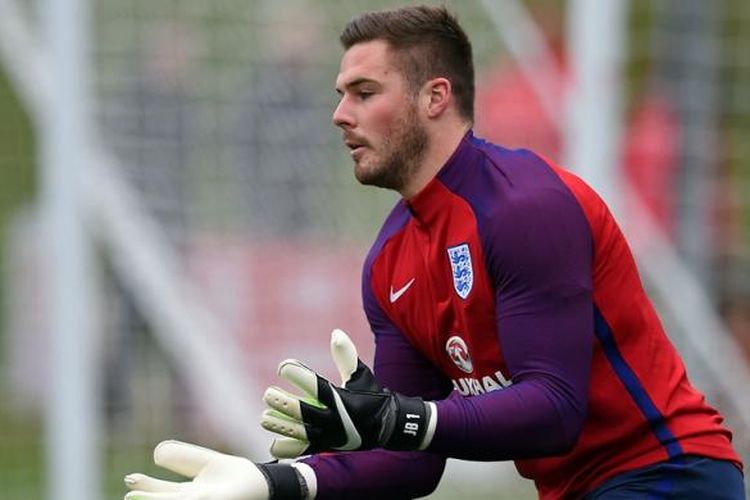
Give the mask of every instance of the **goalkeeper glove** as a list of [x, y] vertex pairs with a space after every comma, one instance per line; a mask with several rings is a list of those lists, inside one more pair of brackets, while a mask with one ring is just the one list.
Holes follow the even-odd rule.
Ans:
[[420, 398], [407, 397], [380, 387], [370, 369], [358, 359], [356, 348], [349, 337], [342, 330], [333, 330], [331, 341], [331, 354], [342, 380], [342, 387], [336, 386], [295, 359], [283, 361], [278, 370], [280, 376], [301, 390], [304, 396], [289, 393], [277, 387], [269, 387], [264, 394], [264, 401], [268, 407], [262, 414], [261, 427], [284, 437], [274, 439], [270, 453], [277, 458], [290, 458], [323, 451], [344, 451], [365, 450], [379, 447], [394, 450], [422, 450], [428, 446], [433, 436], [437, 417], [436, 409], [433, 403], [425, 402]]
[[125, 477], [125, 483], [131, 491], [125, 496], [125, 500], [295, 500], [308, 498], [308, 482], [303, 477], [303, 472], [294, 466], [300, 466], [309, 468], [304, 474], [314, 482], [314, 471], [304, 464], [255, 464], [245, 458], [223, 454], [209, 449], [178, 441], [168, 440], [157, 445], [154, 451], [154, 462], [160, 466], [192, 479], [186, 482], [174, 482], [157, 479], [138, 473], [130, 474]]

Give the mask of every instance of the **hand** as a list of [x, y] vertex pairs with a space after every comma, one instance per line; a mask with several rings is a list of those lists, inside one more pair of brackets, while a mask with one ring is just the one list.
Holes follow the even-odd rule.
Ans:
[[261, 427], [284, 437], [274, 439], [270, 453], [277, 458], [293, 458], [301, 455], [336, 450], [343, 451], [364, 450], [379, 447], [396, 450], [414, 450], [426, 448], [432, 438], [436, 421], [436, 412], [433, 403], [426, 403], [420, 398], [409, 398], [380, 387], [370, 369], [358, 359], [356, 348], [349, 337], [342, 330], [333, 330], [331, 341], [331, 354], [342, 380], [342, 387], [337, 387], [297, 360], [287, 360], [280, 363], [278, 374], [303, 392], [303, 396], [292, 394], [277, 387], [268, 387], [263, 398], [268, 408], [262, 414]]
[[216, 451], [183, 442], [168, 440], [158, 444], [154, 451], [154, 462], [160, 466], [192, 479], [186, 482], [175, 482], [162, 480], [138, 473], [130, 474], [125, 477], [125, 483], [131, 491], [125, 496], [125, 500], [249, 500], [294, 499], [303, 498], [305, 489], [300, 483], [300, 477], [289, 464], [255, 464], [245, 458], [223, 454]]

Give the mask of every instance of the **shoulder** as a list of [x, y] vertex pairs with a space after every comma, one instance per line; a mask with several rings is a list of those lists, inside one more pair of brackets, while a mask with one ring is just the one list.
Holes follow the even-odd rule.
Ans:
[[474, 213], [487, 267], [490, 274], [499, 279], [509, 273], [525, 272], [535, 274], [541, 269], [547, 270], [558, 262], [581, 258], [588, 263], [593, 249], [591, 230], [586, 215], [574, 189], [578, 189], [575, 175], [565, 173], [542, 157], [528, 150], [510, 150], [478, 140], [474, 146], [479, 154], [471, 167], [472, 171], [465, 181], [455, 186], [455, 193], [466, 201]]
[[468, 171], [461, 182], [445, 182], [448, 188], [466, 201], [474, 213], [481, 236], [497, 236], [498, 232], [504, 233], [521, 231], [531, 222], [544, 223], [566, 217], [573, 218], [583, 217], [583, 212], [574, 189], [580, 181], [572, 174], [552, 164], [542, 157], [527, 149], [507, 149], [476, 138], [471, 142], [475, 152], [473, 161], [466, 165]]

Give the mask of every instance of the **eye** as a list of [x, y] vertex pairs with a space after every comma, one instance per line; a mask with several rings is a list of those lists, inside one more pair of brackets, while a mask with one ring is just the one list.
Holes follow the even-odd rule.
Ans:
[[375, 92], [365, 90], [361, 90], [357, 92], [357, 97], [361, 100], [366, 100], [375, 94], [373, 93]]

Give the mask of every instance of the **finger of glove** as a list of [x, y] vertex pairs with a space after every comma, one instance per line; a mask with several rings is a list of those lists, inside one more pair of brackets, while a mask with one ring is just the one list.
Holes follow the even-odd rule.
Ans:
[[309, 449], [310, 445], [309, 441], [289, 438], [277, 438], [272, 441], [270, 452], [273, 457], [280, 459], [296, 458], [302, 455], [308, 454], [307, 450]]
[[[300, 401], [299, 396], [287, 392], [277, 387], [268, 387], [264, 395], [263, 399], [268, 408], [267, 413], [264, 413], [261, 419], [262, 424], [265, 415], [271, 415], [284, 420], [296, 422], [315, 427], [324, 426], [328, 424], [333, 414], [329, 409], [318, 401], [312, 398], [308, 398]], [[332, 394], [330, 383], [319, 377], [319, 381], [326, 386], [319, 391], [323, 394]]]
[[[298, 420], [302, 420], [302, 413], [300, 405], [300, 397], [290, 393], [278, 387], [273, 386], [266, 389], [263, 396], [264, 403], [269, 407], [285, 415]], [[312, 404], [318, 404], [318, 402], [309, 397], [308, 401]]]
[[344, 386], [350, 379], [356, 370], [358, 365], [358, 355], [356, 347], [348, 335], [340, 329], [334, 329], [331, 334], [331, 343], [330, 347], [331, 355], [339, 373], [341, 380], [341, 385]]
[[157, 445], [154, 451], [154, 462], [160, 466], [178, 474], [191, 478], [195, 477], [206, 465], [208, 462], [223, 455], [213, 450], [188, 443], [172, 440], [168, 440], [162, 442]]
[[282, 362], [279, 366], [278, 372], [280, 376], [302, 391], [310, 397], [304, 398], [297, 397], [301, 402], [301, 406], [314, 412], [318, 409], [330, 407], [334, 404], [334, 400], [330, 382], [297, 360], [290, 359]]
[[127, 487], [131, 490], [137, 490], [140, 492], [178, 492], [182, 490], [182, 484], [177, 482], [167, 481], [151, 477], [144, 474], [136, 473], [125, 476], [124, 481]]
[[293, 385], [303, 391], [308, 396], [318, 400], [318, 381], [319, 375], [299, 361], [294, 359], [289, 359], [281, 362], [278, 368], [278, 374]]
[[300, 421], [292, 419], [273, 410], [265, 410], [262, 415], [261, 420], [261, 426], [265, 429], [276, 434], [300, 440], [308, 441], [305, 425]]

